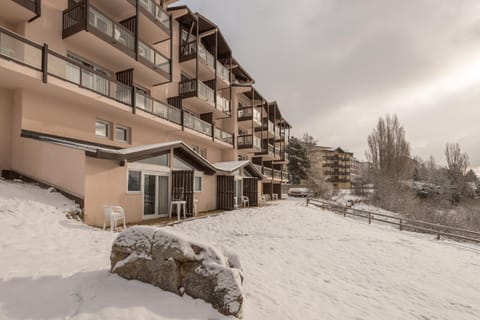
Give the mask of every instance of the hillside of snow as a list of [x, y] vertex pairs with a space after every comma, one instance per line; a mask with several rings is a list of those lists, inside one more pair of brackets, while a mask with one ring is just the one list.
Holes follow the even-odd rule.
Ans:
[[[170, 228], [217, 247], [225, 247], [239, 255], [244, 270], [246, 298], [245, 319], [456, 319], [480, 319], [480, 246], [437, 240], [432, 236], [400, 231], [393, 228], [350, 219], [311, 207], [305, 208], [303, 201], [279, 201], [270, 207], [237, 210], [218, 216], [180, 224]], [[58, 194], [26, 184], [0, 181], [0, 319], [226, 319], [203, 301], [164, 292], [155, 287], [135, 281], [128, 281], [109, 273], [109, 256], [114, 234], [89, 227], [65, 218], [64, 210], [74, 207], [73, 203]]]

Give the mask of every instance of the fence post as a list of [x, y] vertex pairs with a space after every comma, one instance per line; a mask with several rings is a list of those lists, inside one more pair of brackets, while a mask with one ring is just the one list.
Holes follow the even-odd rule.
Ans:
[[371, 224], [371, 214], [369, 211], [368, 216], [369, 224]]
[[310, 197], [308, 196], [307, 195], [306, 202], [306, 206], [308, 207], [310, 201]]
[[402, 230], [402, 224], [403, 220], [401, 219], [400, 218], [400, 223], [399, 228], [401, 232]]
[[440, 233], [437, 233], [437, 240], [440, 240]]

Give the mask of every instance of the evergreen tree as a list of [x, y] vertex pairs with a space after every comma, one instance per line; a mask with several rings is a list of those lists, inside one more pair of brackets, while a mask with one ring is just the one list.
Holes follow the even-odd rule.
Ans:
[[302, 141], [295, 137], [291, 137], [289, 141], [288, 149], [289, 157], [288, 169], [290, 177], [289, 181], [293, 184], [299, 184], [303, 180], [307, 179], [310, 166], [310, 162], [307, 155], [307, 149]]

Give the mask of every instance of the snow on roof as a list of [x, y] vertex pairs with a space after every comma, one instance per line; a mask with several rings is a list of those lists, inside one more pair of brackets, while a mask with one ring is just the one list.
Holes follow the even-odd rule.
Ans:
[[181, 141], [170, 141], [172, 142], [167, 142], [155, 144], [144, 145], [132, 147], [116, 150], [117, 149], [101, 148], [102, 147], [97, 148], [97, 149], [111, 153], [122, 155], [145, 151], [153, 149], [164, 148], [175, 147], [173, 146], [183, 145], [189, 148], [191, 148], [189, 146], [185, 144]]
[[225, 171], [231, 172], [243, 167], [249, 164], [251, 162], [248, 160], [244, 160], [242, 161], [236, 161], [222, 162], [218, 162], [213, 164], [216, 168], [220, 170]]

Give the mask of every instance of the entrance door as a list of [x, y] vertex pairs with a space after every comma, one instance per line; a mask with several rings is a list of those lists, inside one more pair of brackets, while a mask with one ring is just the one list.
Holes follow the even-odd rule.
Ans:
[[168, 215], [169, 203], [169, 177], [166, 175], [148, 174], [144, 174], [144, 218], [149, 219]]

